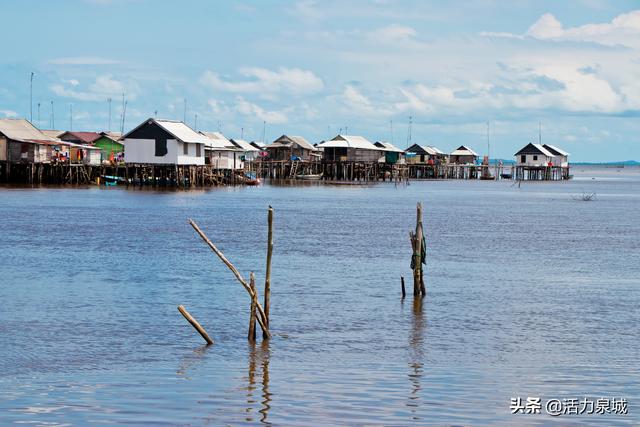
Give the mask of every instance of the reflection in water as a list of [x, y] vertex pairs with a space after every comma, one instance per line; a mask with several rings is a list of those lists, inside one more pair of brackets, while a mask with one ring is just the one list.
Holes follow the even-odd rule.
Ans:
[[411, 391], [408, 398], [407, 406], [409, 407], [414, 419], [421, 419], [417, 414], [420, 406], [420, 390], [422, 389], [421, 382], [423, 375], [424, 341], [424, 332], [426, 324], [423, 311], [423, 298], [417, 297], [413, 299], [412, 314], [412, 325], [411, 332], [409, 336], [409, 373], [408, 375], [411, 387]]
[[176, 372], [179, 377], [183, 377], [185, 379], [191, 379], [188, 375], [188, 371], [203, 360], [206, 353], [210, 346], [205, 344], [193, 350], [193, 353], [189, 355], [184, 357], [181, 363]]
[[254, 390], [256, 390], [256, 376], [260, 384], [260, 409], [257, 410], [260, 414], [260, 422], [271, 425], [267, 418], [270, 407], [271, 398], [271, 394], [269, 390], [269, 368], [270, 350], [268, 341], [264, 340], [260, 344], [250, 343], [249, 348], [248, 373], [246, 420], [248, 422], [254, 421], [252, 415], [256, 402], [254, 395]]

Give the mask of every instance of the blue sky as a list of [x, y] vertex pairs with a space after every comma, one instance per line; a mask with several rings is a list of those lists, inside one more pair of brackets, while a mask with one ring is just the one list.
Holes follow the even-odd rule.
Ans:
[[483, 0], [438, 2], [381, 0], [344, 2], [310, 0], [245, 2], [121, 0], [75, 0], [71, 1], [0, 0], [4, 38], [0, 60], [0, 117], [29, 117], [29, 76], [35, 71], [33, 90], [34, 122], [43, 129], [51, 128], [51, 100], [57, 129], [68, 129], [71, 104], [74, 130], [105, 130], [108, 126], [108, 98], [112, 98], [112, 130], [118, 130], [124, 92], [127, 100], [126, 131], [152, 115], [182, 120], [187, 99], [187, 123], [201, 130], [221, 130], [228, 136], [261, 141], [264, 121], [267, 141], [285, 133], [301, 135], [314, 143], [340, 133], [361, 134], [371, 140], [391, 140], [402, 149], [407, 146], [409, 116], [412, 116], [412, 142], [435, 145], [448, 152], [463, 143], [486, 155], [486, 122], [490, 121], [491, 157], [509, 158], [527, 142], [537, 142], [540, 121], [543, 141], [563, 147], [572, 154], [572, 160], [597, 161], [640, 159], [640, 3], [629, 1], [586, 0], [566, 2], [517, 0], [509, 2]]

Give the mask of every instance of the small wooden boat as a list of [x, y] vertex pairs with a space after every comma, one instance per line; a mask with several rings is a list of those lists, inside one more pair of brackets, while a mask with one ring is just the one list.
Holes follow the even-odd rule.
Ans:
[[250, 186], [255, 186], [260, 185], [260, 180], [257, 178], [253, 179], [249, 179], [245, 180], [245, 185]]
[[501, 173], [500, 176], [502, 179], [510, 179], [512, 178], [512, 174], [510, 173]]

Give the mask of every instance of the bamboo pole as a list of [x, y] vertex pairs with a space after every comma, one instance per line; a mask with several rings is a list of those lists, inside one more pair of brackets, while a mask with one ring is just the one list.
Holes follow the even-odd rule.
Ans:
[[207, 342], [207, 346], [213, 344], [213, 340], [212, 340], [204, 329], [190, 313], [182, 305], [178, 305], [178, 309], [184, 317], [196, 330], [203, 338]]
[[262, 329], [264, 335], [269, 339], [270, 334], [267, 326], [265, 322], [266, 316], [264, 311], [257, 299], [256, 293], [251, 290], [250, 286], [240, 273], [236, 268], [204, 233], [192, 219], [188, 219], [189, 223], [203, 240], [221, 260], [232, 272], [240, 283], [249, 294], [249, 295], [255, 302], [257, 311], [259, 315], [256, 320]]
[[[257, 298], [256, 299], [252, 299], [250, 309], [250, 316], [248, 336], [249, 341], [256, 341], [256, 304]], [[250, 289], [255, 293], [257, 297], [257, 290], [255, 284], [255, 276], [252, 271], [250, 274]]]
[[267, 328], [269, 328], [270, 302], [270, 289], [271, 267], [271, 263], [273, 248], [273, 216], [274, 212], [273, 208], [269, 205], [268, 214], [268, 242], [267, 247], [266, 270], [265, 278], [264, 297], [264, 308], [266, 324]]

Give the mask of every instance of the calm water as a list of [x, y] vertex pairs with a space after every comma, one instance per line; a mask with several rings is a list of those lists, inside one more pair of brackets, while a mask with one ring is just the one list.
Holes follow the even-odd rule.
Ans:
[[[520, 189], [507, 182], [414, 182], [410, 185], [263, 187], [181, 192], [160, 192], [120, 189], [0, 189], [0, 425], [85, 425], [89, 424], [172, 425], [270, 424], [279, 425], [640, 425], [640, 398], [640, 168], [608, 169], [574, 168], [575, 180], [562, 183], [524, 183]], [[193, 217], [245, 275], [254, 270], [262, 289], [266, 241], [266, 208], [271, 205], [277, 210], [272, 285], [272, 326], [275, 336], [268, 344], [251, 346], [246, 341], [249, 301], [243, 289], [186, 222]], [[629, 415], [589, 416], [510, 415], [511, 396], [551, 398], [620, 397], [629, 399]], [[416, 201], [423, 201], [428, 251], [426, 279], [428, 296], [421, 306], [409, 296], [401, 302], [399, 278], [404, 275], [410, 288], [408, 231], [414, 226]], [[217, 343], [208, 348], [175, 309], [182, 303], [208, 330]], [[573, 199], [583, 192], [597, 192], [597, 199], [589, 203]]]

